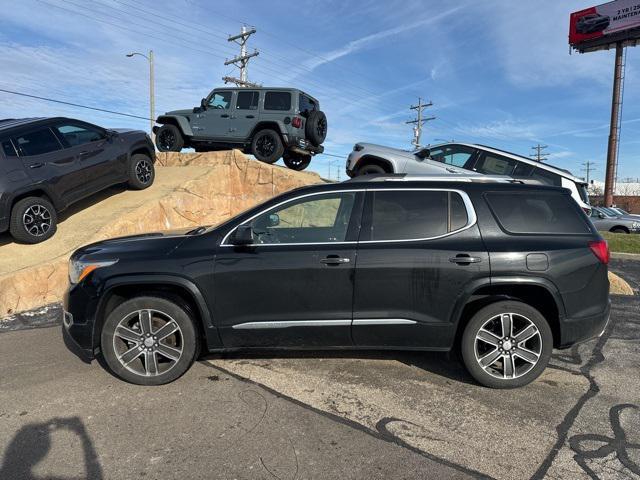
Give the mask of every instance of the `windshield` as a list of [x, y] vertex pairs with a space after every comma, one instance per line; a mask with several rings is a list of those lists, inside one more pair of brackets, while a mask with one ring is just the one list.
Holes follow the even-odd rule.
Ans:
[[606, 207], [602, 207], [602, 211], [603, 210], [608, 214], [611, 216], [618, 216], [621, 214], [615, 210], [611, 208]]

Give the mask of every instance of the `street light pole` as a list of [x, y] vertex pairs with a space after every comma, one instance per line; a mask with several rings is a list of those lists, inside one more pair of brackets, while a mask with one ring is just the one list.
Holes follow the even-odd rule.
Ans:
[[155, 88], [154, 59], [154, 55], [153, 50], [150, 50], [147, 55], [137, 52], [132, 52], [126, 55], [126, 56], [130, 58], [137, 55], [145, 58], [149, 63], [149, 92], [150, 98], [149, 102], [150, 106], [150, 134], [151, 138], [155, 141], [154, 137], [153, 128], [155, 124]]

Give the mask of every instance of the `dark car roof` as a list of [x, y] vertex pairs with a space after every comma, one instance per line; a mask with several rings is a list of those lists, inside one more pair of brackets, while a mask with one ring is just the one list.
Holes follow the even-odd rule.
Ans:
[[0, 120], [0, 135], [11, 132], [15, 129], [18, 129], [31, 126], [37, 126], [40, 124], [49, 124], [50, 122], [61, 121], [68, 121], [77, 122], [89, 125], [94, 125], [81, 120], [65, 117], [32, 117], [34, 118], [10, 119], [4, 119]]

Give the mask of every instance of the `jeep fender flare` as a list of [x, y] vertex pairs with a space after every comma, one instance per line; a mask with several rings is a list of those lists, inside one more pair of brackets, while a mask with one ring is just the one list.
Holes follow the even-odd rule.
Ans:
[[285, 146], [288, 142], [289, 134], [284, 123], [281, 121], [271, 120], [269, 121], [260, 121], [255, 125], [247, 139], [248, 142], [250, 143], [255, 133], [261, 130], [266, 129], [272, 129], [279, 133], [283, 139]]
[[162, 115], [157, 118], [156, 123], [163, 124], [172, 124], [177, 126], [181, 131], [184, 137], [189, 137], [193, 136], [193, 132], [190, 124], [188, 120], [184, 116], [174, 115]]
[[[110, 297], [109, 293], [116, 288], [140, 285], [167, 286], [180, 288], [190, 296], [197, 308], [199, 316], [202, 322], [202, 329], [205, 334], [205, 340], [208, 346], [216, 348], [222, 346], [221, 338], [218, 331], [218, 328], [214, 325], [212, 317], [204, 296], [198, 287], [190, 280], [184, 277], [172, 274], [134, 274], [132, 275], [125, 275], [108, 278], [105, 282], [102, 289], [99, 293], [99, 299], [96, 312], [103, 312], [106, 306], [106, 300]], [[97, 322], [94, 322], [93, 333], [93, 345], [99, 345], [99, 332], [97, 328]]]

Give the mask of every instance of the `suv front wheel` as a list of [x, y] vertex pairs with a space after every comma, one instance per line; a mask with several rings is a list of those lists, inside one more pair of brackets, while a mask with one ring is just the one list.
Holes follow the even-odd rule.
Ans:
[[284, 147], [281, 139], [278, 133], [271, 129], [265, 129], [257, 132], [252, 139], [251, 148], [251, 152], [255, 157], [257, 159], [265, 163], [272, 164], [282, 157], [284, 151]]
[[101, 351], [104, 359], [109, 368], [117, 377], [132, 383], [142, 385], [160, 385], [174, 381], [186, 372], [193, 363], [198, 354], [198, 339], [195, 327], [187, 309], [169, 300], [152, 296], [142, 296], [126, 301], [114, 309], [105, 320], [101, 334]]
[[553, 346], [552, 334], [548, 323], [539, 311], [524, 303], [516, 301], [501, 301], [489, 305], [478, 311], [467, 324], [462, 337], [461, 347], [464, 363], [470, 374], [482, 385], [493, 388], [514, 388], [526, 385], [536, 379], [545, 369], [549, 361]]
[[184, 145], [184, 139], [179, 128], [174, 125], [168, 124], [164, 124], [156, 131], [156, 145], [159, 151], [164, 152], [180, 152]]
[[15, 240], [22, 243], [33, 244], [42, 242], [50, 238], [55, 234], [57, 227], [57, 215], [54, 207], [48, 199], [41, 197], [28, 197], [17, 201], [11, 212], [10, 225], [10, 233]]

